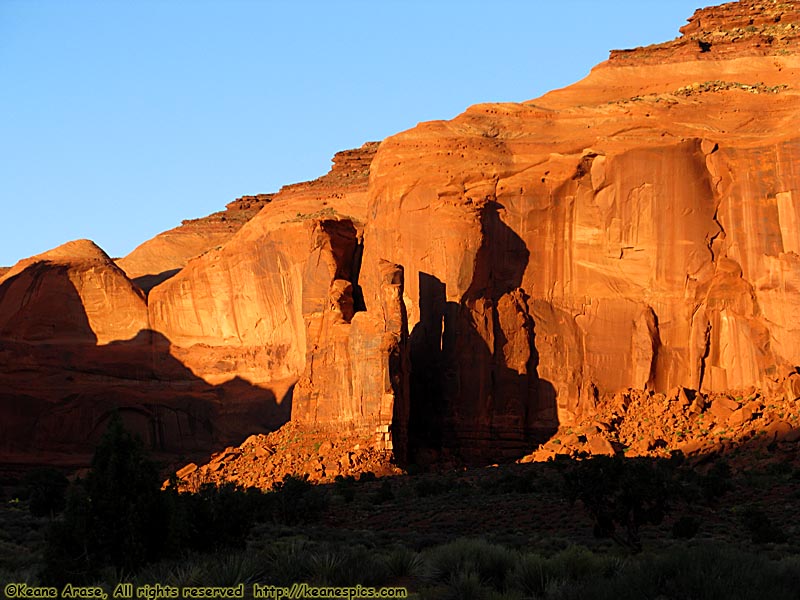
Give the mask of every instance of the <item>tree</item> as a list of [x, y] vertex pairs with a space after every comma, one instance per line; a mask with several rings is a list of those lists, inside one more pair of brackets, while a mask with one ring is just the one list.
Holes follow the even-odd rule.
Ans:
[[626, 459], [619, 457], [597, 457], [577, 464], [564, 475], [566, 496], [573, 501], [580, 500], [594, 523], [594, 534], [599, 537], [609, 537], [635, 554], [643, 548], [638, 530], [645, 524], [659, 525], [669, 509], [669, 501], [673, 493], [673, 469], [668, 461], [644, 459]]
[[168, 517], [160, 490], [160, 479], [157, 469], [147, 456], [142, 441], [125, 430], [118, 414], [114, 413], [105, 434], [96, 450], [86, 485], [91, 508], [90, 545], [99, 560], [122, 569], [133, 570], [150, 561], [159, 558], [166, 537], [165, 533], [168, 528]]
[[23, 481], [28, 492], [29, 511], [36, 517], [46, 516], [53, 517], [65, 509], [66, 503], [66, 493], [69, 483], [65, 475], [55, 468], [49, 467], [35, 469], [28, 473]]
[[166, 545], [169, 520], [166, 504], [160, 490], [160, 479], [155, 465], [148, 459], [142, 441], [125, 430], [117, 413], [112, 416], [107, 430], [96, 449], [87, 481], [74, 483], [68, 491], [63, 520], [53, 522], [47, 536], [44, 577], [46, 581], [54, 584], [90, 582], [103, 567], [111, 565], [126, 572], [132, 572], [148, 562], [159, 559]]

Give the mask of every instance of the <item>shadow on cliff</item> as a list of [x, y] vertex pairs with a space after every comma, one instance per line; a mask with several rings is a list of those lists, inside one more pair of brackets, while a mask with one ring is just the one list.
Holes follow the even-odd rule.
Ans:
[[[47, 294], [35, 294], [31, 302], [22, 305], [10, 319], [0, 315], [0, 354], [6, 366], [0, 373], [0, 450], [33, 458], [51, 452], [82, 454], [92, 452], [113, 412], [118, 410], [127, 429], [139, 434], [151, 450], [168, 454], [207, 453], [227, 444], [240, 443], [247, 435], [272, 431], [289, 421], [291, 413], [291, 393], [278, 400], [272, 391], [252, 384], [238, 377], [214, 386], [196, 375], [171, 353], [171, 341], [159, 333], [146, 328], [130, 339], [98, 345], [80, 296], [65, 270], [54, 269], [46, 275]], [[9, 280], [0, 287], [0, 309], [9, 307], [14, 282]]]
[[409, 461], [424, 464], [449, 458], [473, 464], [516, 459], [525, 454], [531, 446], [548, 438], [558, 427], [555, 389], [552, 383], [539, 377], [537, 371], [539, 359], [535, 345], [535, 324], [528, 306], [528, 296], [520, 286], [530, 255], [525, 243], [499, 216], [500, 203], [490, 202], [482, 209], [481, 219], [483, 242], [477, 253], [472, 283], [459, 302], [447, 301], [446, 284], [430, 273], [419, 272], [419, 297], [420, 319], [410, 334], [411, 367], [409, 419]]
[[170, 279], [179, 273], [183, 268], [175, 268], [156, 273], [143, 275], [132, 279], [133, 282], [147, 295], [149, 295], [150, 291], [156, 286]]

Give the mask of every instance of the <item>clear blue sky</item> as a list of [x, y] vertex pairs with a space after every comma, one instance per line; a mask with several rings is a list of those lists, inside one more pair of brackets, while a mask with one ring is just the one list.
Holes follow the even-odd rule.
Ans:
[[524, 101], [582, 78], [613, 49], [671, 40], [702, 0], [437, 1], [433, 0], [317, 1], [169, 0], [0, 0], [0, 266], [76, 238], [92, 238], [112, 256], [123, 256], [141, 242], [185, 219], [210, 214], [240, 195], [277, 191], [282, 185], [317, 177], [328, 170], [333, 153], [410, 128], [420, 121], [452, 118], [474, 102]]

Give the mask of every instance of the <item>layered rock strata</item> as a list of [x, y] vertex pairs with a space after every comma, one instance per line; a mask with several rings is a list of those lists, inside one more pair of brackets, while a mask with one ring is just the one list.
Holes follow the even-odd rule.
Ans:
[[155, 286], [173, 276], [185, 266], [189, 259], [196, 257], [213, 248], [217, 248], [226, 242], [248, 221], [272, 200], [273, 194], [260, 194], [253, 196], [243, 196], [227, 204], [225, 210], [198, 219], [184, 220], [180, 226], [162, 233], [138, 246], [130, 254], [116, 261], [129, 277], [146, 293]]
[[[800, 211], [799, 56], [796, 32], [800, 2], [742, 1], [697, 11], [676, 41], [615, 53], [584, 80], [530, 102], [475, 105], [453, 120], [424, 123], [381, 142], [336, 155], [331, 173], [311, 182], [287, 186], [219, 247], [209, 247], [143, 296], [131, 288], [151, 330], [166, 342], [171, 360], [213, 391], [233, 380], [271, 393], [275, 414], [290, 412], [296, 426], [335, 438], [349, 435], [414, 462], [517, 459], [560, 428], [583, 422], [622, 393], [646, 400], [681, 387], [708, 397], [750, 387], [769, 398], [800, 362]], [[17, 301], [7, 273], [0, 288], [0, 306], [23, 306]], [[12, 342], [26, 341], [29, 327], [5, 326]], [[36, 336], [49, 326], [42, 316]]]

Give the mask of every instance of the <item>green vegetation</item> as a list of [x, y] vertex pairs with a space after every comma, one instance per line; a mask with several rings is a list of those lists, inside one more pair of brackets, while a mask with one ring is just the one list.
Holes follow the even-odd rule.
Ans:
[[183, 586], [272, 584], [406, 586], [421, 599], [513, 598], [560, 599], [597, 598], [794, 598], [800, 585], [800, 530], [793, 519], [800, 494], [800, 470], [783, 461], [750, 471], [735, 471], [720, 458], [692, 467], [678, 454], [667, 460], [606, 458], [578, 461], [560, 459], [547, 464], [519, 465], [380, 479], [371, 474], [338, 478], [333, 485], [312, 485], [306, 478], [288, 476], [269, 493], [230, 485], [202, 487], [197, 493], [178, 493], [173, 485], [161, 490], [160, 480], [139, 441], [113, 421], [96, 454], [90, 476], [65, 487], [62, 474], [35, 470], [6, 492], [0, 513], [0, 582], [97, 584], [110, 592], [118, 582]]

